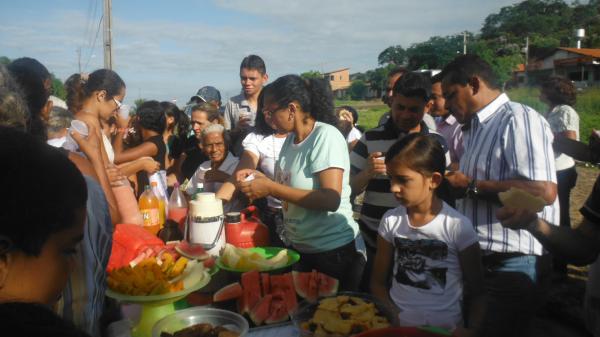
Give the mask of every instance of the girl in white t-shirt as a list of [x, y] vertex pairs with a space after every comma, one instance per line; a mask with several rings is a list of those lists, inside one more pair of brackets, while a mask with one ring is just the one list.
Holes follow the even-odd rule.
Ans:
[[[471, 222], [464, 216], [444, 202], [436, 194], [436, 190], [444, 183], [445, 161], [444, 150], [436, 139], [427, 135], [411, 134], [394, 144], [386, 154], [385, 162], [391, 181], [391, 191], [401, 205], [385, 213], [380, 224], [377, 242], [377, 251], [371, 279], [371, 290], [375, 296], [397, 310], [401, 326], [435, 326], [451, 330], [455, 336], [470, 336], [477, 333], [483, 315], [483, 280], [478, 239]], [[463, 316], [463, 286], [468, 297], [468, 305]]]
[[[238, 164], [229, 181], [225, 182], [217, 192], [217, 197], [227, 202], [231, 200], [236, 192], [235, 179], [237, 172], [246, 169], [259, 170], [271, 179], [275, 180], [275, 165], [279, 157], [280, 152], [288, 133], [276, 131], [274, 126], [270, 118], [262, 113], [257, 113], [254, 129], [244, 139], [242, 143], [243, 151]], [[283, 219], [281, 201], [271, 196], [266, 196], [266, 205], [260, 209], [260, 218], [269, 227], [270, 235], [271, 245], [276, 246], [289, 246], [284, 234]], [[263, 95], [260, 95], [258, 104], [262, 107]]]

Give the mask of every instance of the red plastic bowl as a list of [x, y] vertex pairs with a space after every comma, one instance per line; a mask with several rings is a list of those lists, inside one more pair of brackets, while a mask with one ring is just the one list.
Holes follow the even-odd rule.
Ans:
[[415, 327], [391, 327], [388, 328], [369, 330], [356, 335], [353, 337], [439, 337], [444, 335], [434, 333], [422, 330]]

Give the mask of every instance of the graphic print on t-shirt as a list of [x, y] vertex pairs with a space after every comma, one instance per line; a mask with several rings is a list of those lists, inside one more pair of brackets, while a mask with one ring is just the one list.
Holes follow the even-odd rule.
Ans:
[[[289, 171], [280, 169], [281, 168], [277, 165], [276, 164], [275, 173], [275, 181], [280, 184], [287, 186], [291, 186], [291, 174]], [[282, 206], [285, 211], [289, 210], [288, 209], [288, 202], [284, 200], [282, 202]]]
[[396, 249], [396, 267], [395, 280], [399, 283], [410, 286], [431, 291], [435, 293], [439, 293], [443, 292], [446, 284], [446, 276], [447, 268], [437, 268], [432, 266], [432, 262], [446, 260], [448, 253], [448, 248], [447, 244], [441, 241], [428, 239], [413, 240], [395, 237], [394, 241]]

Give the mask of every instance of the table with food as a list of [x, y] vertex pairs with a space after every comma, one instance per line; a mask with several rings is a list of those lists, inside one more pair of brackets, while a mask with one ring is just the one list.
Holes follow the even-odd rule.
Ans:
[[423, 330], [397, 327], [397, 317], [375, 298], [366, 293], [338, 292], [339, 281], [318, 270], [302, 271], [294, 270], [294, 266], [301, 258], [299, 253], [290, 248], [270, 246], [268, 228], [258, 219], [256, 207], [251, 206], [241, 211], [223, 214], [221, 202], [211, 193], [199, 193], [189, 204], [186, 216], [178, 212], [179, 223], [164, 224], [158, 233], [143, 226], [131, 224], [118, 224], [114, 231], [112, 252], [108, 267], [108, 287], [107, 296], [117, 301], [121, 306], [126, 327], [120, 336], [147, 337], [227, 337], [248, 336], [259, 337], [282, 336], [399, 336], [432, 336], [437, 334]]

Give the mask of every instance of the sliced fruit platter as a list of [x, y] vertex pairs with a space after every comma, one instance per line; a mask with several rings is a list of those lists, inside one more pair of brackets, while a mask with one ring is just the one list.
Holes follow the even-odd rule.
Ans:
[[294, 322], [300, 331], [300, 336], [305, 337], [311, 336], [334, 337], [340, 337], [349, 336], [375, 329], [387, 328], [397, 324], [397, 317], [375, 298], [366, 294], [348, 292], [344, 292], [340, 294], [320, 299], [317, 303], [303, 302], [292, 317]]
[[219, 268], [234, 272], [244, 272], [253, 270], [260, 271], [273, 271], [288, 267], [297, 262], [300, 257], [298, 253], [290, 249], [286, 249], [278, 247], [264, 247], [244, 248], [236, 247], [230, 244], [226, 244], [221, 253], [216, 263]]
[[319, 297], [336, 295], [339, 284], [338, 280], [314, 270], [310, 272], [292, 272], [276, 275], [254, 271], [246, 272], [241, 275], [241, 282], [229, 284], [213, 294], [213, 300], [216, 304], [228, 301], [236, 301], [236, 308], [239, 313], [246, 316], [256, 327], [265, 324], [272, 324], [287, 321], [294, 313], [298, 307], [298, 296], [309, 302], [316, 302]]

